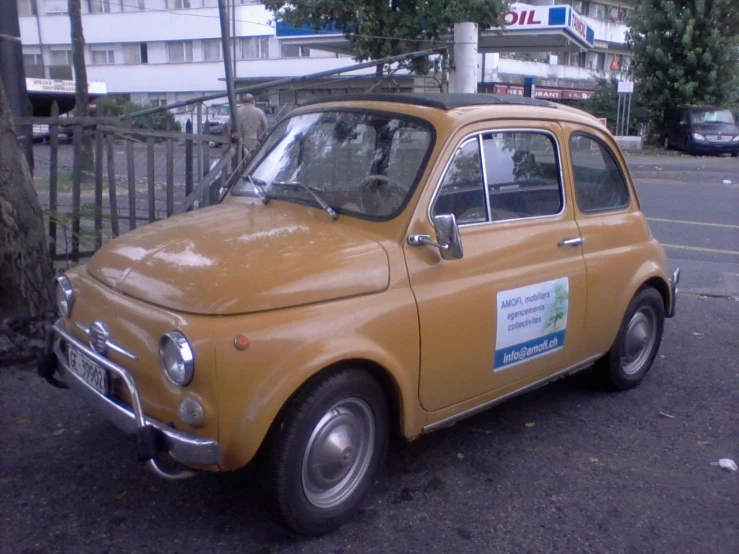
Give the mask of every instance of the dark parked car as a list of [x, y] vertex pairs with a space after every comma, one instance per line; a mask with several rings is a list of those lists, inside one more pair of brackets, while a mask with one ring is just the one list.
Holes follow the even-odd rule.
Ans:
[[706, 106], [679, 106], [666, 109], [665, 118], [665, 132], [663, 143], [665, 149], [675, 148], [691, 154], [718, 154], [729, 153], [735, 158], [739, 153], [739, 129], [732, 114], [728, 109]]

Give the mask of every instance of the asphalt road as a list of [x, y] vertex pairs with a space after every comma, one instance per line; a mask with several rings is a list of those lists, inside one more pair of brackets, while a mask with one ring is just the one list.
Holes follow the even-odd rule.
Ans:
[[713, 464], [723, 457], [739, 460], [739, 363], [739, 159], [630, 156], [629, 160], [653, 233], [668, 246], [670, 261], [684, 270], [677, 318], [667, 322], [663, 343], [654, 367], [640, 387], [620, 394], [603, 391], [587, 371], [511, 401], [412, 443], [394, 442], [383, 473], [356, 519], [332, 534], [318, 539], [299, 538], [270, 520], [256, 474], [251, 470], [172, 483], [158, 480], [134, 461], [129, 441], [71, 394], [45, 385], [27, 368], [0, 370], [1, 423], [0, 456], [0, 551], [10, 553], [239, 553], [252, 554], [303, 553], [557, 552], [564, 553], [690, 553], [735, 554], [739, 543], [739, 472], [726, 472]]

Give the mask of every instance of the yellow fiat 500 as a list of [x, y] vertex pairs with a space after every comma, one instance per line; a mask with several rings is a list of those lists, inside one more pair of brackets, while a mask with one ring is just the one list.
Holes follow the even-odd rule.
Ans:
[[261, 451], [275, 506], [288, 525], [300, 533], [318, 534], [336, 527], [353, 514], [381, 465], [392, 429], [410, 440], [564, 375], [592, 366], [617, 390], [637, 385], [648, 372], [660, 345], [665, 317], [674, 315], [679, 270], [669, 276], [665, 252], [650, 233], [621, 152], [605, 127], [584, 112], [542, 101], [490, 95], [373, 95], [347, 96], [303, 105], [277, 125], [217, 205], [140, 228], [104, 246], [90, 261], [58, 278], [59, 319], [53, 327], [53, 350], [38, 369], [52, 383], [69, 387], [95, 404], [108, 419], [135, 438], [138, 457], [163, 478], [181, 478], [203, 471], [229, 471], [246, 465]]

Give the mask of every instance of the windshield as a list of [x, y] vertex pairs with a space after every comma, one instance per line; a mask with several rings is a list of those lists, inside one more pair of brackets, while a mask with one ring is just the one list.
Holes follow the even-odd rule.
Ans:
[[268, 197], [313, 205], [318, 203], [311, 190], [339, 214], [348, 214], [368, 219], [383, 220], [395, 217], [406, 204], [423, 169], [434, 135], [432, 127], [427, 123], [401, 116], [362, 111], [321, 111], [294, 116], [281, 122], [270, 135], [233, 190], [234, 195], [258, 195], [253, 183], [261, 187]]
[[734, 124], [734, 120], [732, 115], [728, 109], [694, 109], [692, 112], [692, 117], [693, 123], [698, 124], [712, 123], [721, 124]]

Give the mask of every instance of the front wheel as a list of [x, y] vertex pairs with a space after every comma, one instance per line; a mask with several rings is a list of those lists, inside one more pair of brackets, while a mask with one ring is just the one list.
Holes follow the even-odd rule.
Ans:
[[665, 314], [662, 296], [653, 288], [646, 288], [639, 291], [632, 300], [628, 307], [615, 341], [610, 351], [596, 364], [596, 370], [607, 384], [616, 389], [624, 390], [638, 385], [650, 369], [659, 348], [663, 331]]
[[346, 369], [310, 383], [302, 389], [286, 408], [273, 437], [269, 465], [272, 499], [280, 515], [293, 530], [306, 535], [319, 535], [338, 527], [353, 515], [371, 484], [386, 451], [389, 436], [387, 400], [378, 382], [363, 370]]

